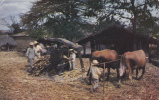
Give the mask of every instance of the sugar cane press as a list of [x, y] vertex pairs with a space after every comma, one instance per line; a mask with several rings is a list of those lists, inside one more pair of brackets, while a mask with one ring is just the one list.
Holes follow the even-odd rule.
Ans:
[[80, 59], [81, 67], [83, 71], [84, 68], [83, 61], [81, 57], [80, 51], [82, 50], [82, 46], [80, 45], [78, 45], [72, 42], [65, 39], [59, 38], [49, 38], [45, 39], [45, 41], [53, 43], [54, 45], [51, 46], [50, 55], [50, 68], [49, 66], [48, 71], [55, 70], [56, 72], [56, 73], [60, 74], [66, 70], [69, 70], [70, 68], [70, 63], [68, 59], [69, 55], [68, 51], [70, 50], [68, 49], [73, 49], [77, 51], [79, 59]]

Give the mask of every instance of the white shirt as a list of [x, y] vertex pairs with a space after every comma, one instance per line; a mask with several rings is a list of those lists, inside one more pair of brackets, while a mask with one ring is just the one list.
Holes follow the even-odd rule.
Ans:
[[91, 69], [92, 73], [92, 77], [95, 79], [99, 79], [99, 76], [101, 73], [98, 67], [94, 66], [92, 66]]
[[72, 60], [70, 61], [75, 62], [76, 55], [77, 54], [73, 53], [71, 55], [70, 53], [70, 58], [72, 58]]
[[39, 58], [41, 57], [40, 52], [41, 50], [42, 52], [42, 50], [41, 46], [37, 45], [38, 46], [34, 47], [35, 53]]

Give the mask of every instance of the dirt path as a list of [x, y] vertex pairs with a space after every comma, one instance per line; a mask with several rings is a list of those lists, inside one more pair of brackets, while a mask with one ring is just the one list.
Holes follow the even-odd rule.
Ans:
[[[27, 60], [25, 57], [21, 57], [17, 52], [0, 52], [0, 100], [90, 100], [88, 99], [97, 100], [107, 99], [114, 100], [136, 99], [139, 100], [159, 100], [159, 68], [151, 64], [147, 64], [146, 68], [146, 72], [143, 79], [139, 80], [134, 79], [134, 83], [136, 83], [132, 86], [130, 85], [130, 81], [127, 79], [125, 79], [124, 84], [119, 88], [115, 87], [118, 82], [116, 78], [116, 74], [114, 70], [111, 70], [110, 81], [106, 82], [105, 83], [105, 93], [103, 96], [103, 82], [100, 82], [100, 85], [99, 92], [91, 94], [89, 90], [92, 86], [88, 85], [81, 80], [69, 82], [58, 82], [55, 80], [51, 78], [49, 78], [45, 76], [36, 77], [29, 75], [28, 74], [26, 65], [28, 65]], [[85, 78], [85, 73], [83, 75]]]

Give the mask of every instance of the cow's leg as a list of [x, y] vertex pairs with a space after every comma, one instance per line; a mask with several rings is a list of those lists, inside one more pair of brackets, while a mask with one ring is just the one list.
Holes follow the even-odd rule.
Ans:
[[117, 88], [120, 88], [121, 80], [122, 82], [121, 77], [119, 77], [119, 82], [117, 86]]
[[126, 76], [126, 69], [125, 72], [123, 76], [124, 79]]
[[136, 69], [136, 79], [138, 79], [138, 69]]
[[87, 78], [89, 81], [89, 83], [87, 84], [91, 85], [92, 83], [91, 84], [92, 78], [92, 73], [90, 73], [90, 66], [87, 72]]
[[128, 65], [129, 71], [129, 78], [131, 82], [131, 84], [133, 84], [132, 77], [133, 69], [131, 68], [129, 63], [126, 65]]
[[126, 75], [126, 69], [125, 72], [123, 76], [119, 76], [118, 80], [119, 78], [119, 82], [117, 86], [119, 89], [121, 82], [122, 84], [122, 80]]
[[133, 83], [132, 78], [133, 68], [135, 68], [135, 66], [132, 66], [130, 62], [131, 61], [127, 61], [128, 63], [127, 64], [129, 71], [129, 78], [131, 82], [132, 85]]
[[133, 70], [129, 68], [129, 78], [131, 82], [131, 84], [133, 84], [132, 77]]
[[145, 72], [145, 68], [144, 66], [142, 73], [142, 77], [143, 76]]
[[145, 66], [142, 70], [142, 76], [141, 74], [140, 79], [142, 78], [145, 72]]
[[116, 68], [117, 74], [117, 79], [119, 79], [119, 70], [120, 69]]
[[108, 73], [107, 74], [107, 79], [105, 80], [109, 80], [110, 70], [109, 66], [107, 69]]
[[92, 74], [90, 74], [89, 79], [89, 83], [87, 84], [92, 85]]

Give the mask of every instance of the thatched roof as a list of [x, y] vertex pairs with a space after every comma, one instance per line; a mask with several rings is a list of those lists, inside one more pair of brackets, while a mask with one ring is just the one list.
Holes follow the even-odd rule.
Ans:
[[12, 38], [8, 35], [0, 35], [0, 46], [6, 45], [9, 44], [11, 46], [16, 46], [16, 43], [13, 38]]

